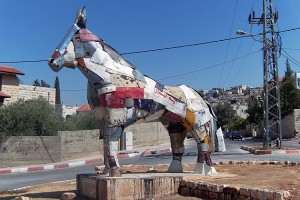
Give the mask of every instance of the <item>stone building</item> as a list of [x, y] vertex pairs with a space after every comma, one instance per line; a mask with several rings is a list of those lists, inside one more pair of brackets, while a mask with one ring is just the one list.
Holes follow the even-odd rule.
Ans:
[[26, 85], [20, 85], [20, 81], [18, 77], [18, 75], [25, 75], [24, 73], [18, 70], [11, 67], [4, 66], [0, 66], [0, 106], [3, 105], [11, 103], [17, 101], [18, 99], [22, 99], [27, 100], [37, 98], [41, 96], [48, 100], [51, 104], [55, 105], [55, 96], [56, 90], [53, 88], [42, 87]]

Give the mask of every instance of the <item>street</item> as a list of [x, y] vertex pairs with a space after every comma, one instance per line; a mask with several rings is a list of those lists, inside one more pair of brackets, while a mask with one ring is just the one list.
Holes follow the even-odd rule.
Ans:
[[[103, 165], [103, 163], [96, 164], [92, 164], [60, 169], [26, 173], [22, 173], [8, 174], [0, 175], [0, 190], [15, 189], [19, 188], [43, 183], [60, 181], [74, 179], [76, 178], [76, 174], [90, 173], [94, 173], [96, 171], [94, 169], [96, 165]], [[225, 139], [226, 146], [227, 152], [218, 152], [211, 155], [213, 162], [230, 161], [254, 160], [259, 161], [287, 161], [300, 162], [300, 154], [283, 154], [255, 155], [251, 154], [247, 151], [241, 150], [240, 147], [241, 145], [252, 146], [257, 146], [262, 145], [262, 142], [247, 140], [236, 140], [232, 141], [228, 139]], [[172, 155], [171, 153], [162, 154], [140, 157], [135, 157], [123, 159], [120, 159], [120, 165], [127, 165], [131, 164], [136, 165], [146, 165], [169, 164], [171, 163]], [[185, 142], [186, 149], [185, 154], [183, 161], [184, 164], [195, 164], [197, 157], [197, 149], [195, 141], [192, 139], [190, 139]], [[300, 148], [300, 144], [298, 144], [299, 140], [294, 140], [290, 141], [283, 141], [283, 147]]]

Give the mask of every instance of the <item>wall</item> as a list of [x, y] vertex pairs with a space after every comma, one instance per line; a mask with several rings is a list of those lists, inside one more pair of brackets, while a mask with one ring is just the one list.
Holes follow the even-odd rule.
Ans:
[[59, 142], [60, 140], [61, 154], [61, 160], [66, 160], [83, 157], [86, 156], [93, 156], [102, 154], [103, 150], [103, 141], [99, 139], [99, 131], [97, 128], [96, 130], [84, 131], [66, 131], [58, 132]]
[[144, 123], [132, 125], [126, 128], [125, 131], [129, 131], [133, 132], [133, 144], [134, 148], [146, 146], [157, 145], [166, 142], [170, 141], [168, 132], [167, 131], [165, 127], [159, 122], [147, 122], [149, 123]]
[[19, 137], [11, 137], [6, 141], [0, 144], [0, 168], [1, 168], [13, 165], [20, 165], [30, 163], [30, 164], [47, 163], [56, 162], [60, 161], [60, 146], [59, 137], [55, 136], [23, 136]]
[[[87, 131], [59, 131], [57, 136], [33, 136], [11, 137], [6, 141], [0, 144], [0, 168], [15, 166], [20, 166], [30, 164], [37, 164], [57, 162], [67, 160], [92, 156], [103, 155], [103, 141], [98, 139], [99, 137], [99, 129]], [[156, 145], [169, 141], [169, 137], [167, 131], [161, 123], [154, 122], [141, 124], [128, 127], [126, 131], [133, 131], [133, 148]]]
[[4, 85], [3, 83], [2, 87], [2, 91], [11, 96], [11, 98], [6, 98], [3, 105], [17, 101], [18, 99], [22, 99], [27, 100], [37, 98], [40, 96], [44, 97], [46, 99], [53, 105], [55, 105], [55, 97], [56, 89], [52, 88], [40, 87], [36, 86], [22, 85], [17, 86], [15, 85]]

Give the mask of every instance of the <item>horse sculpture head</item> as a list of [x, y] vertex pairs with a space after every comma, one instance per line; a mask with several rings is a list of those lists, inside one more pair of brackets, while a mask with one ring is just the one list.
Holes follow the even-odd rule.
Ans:
[[59, 44], [50, 58], [48, 64], [53, 71], [57, 72], [64, 67], [71, 68], [78, 68], [86, 77], [91, 84], [96, 85], [107, 85], [111, 83], [111, 76], [114, 72], [132, 79], [136, 79], [145, 82], [144, 77], [133, 65], [126, 60], [114, 49], [87, 29], [86, 28], [86, 10], [84, 8], [78, 10], [74, 24], [69, 29], [65, 36]]

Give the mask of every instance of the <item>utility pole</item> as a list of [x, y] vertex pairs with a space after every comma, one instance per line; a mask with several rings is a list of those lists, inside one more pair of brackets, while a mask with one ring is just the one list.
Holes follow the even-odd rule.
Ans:
[[249, 14], [248, 20], [250, 24], [263, 24], [263, 59], [264, 75], [263, 73], [264, 81], [264, 141], [263, 145], [264, 149], [268, 149], [274, 146], [281, 148], [282, 140], [281, 118], [280, 95], [279, 83], [278, 76], [277, 53], [277, 48], [278, 48], [276, 40], [277, 35], [274, 29], [274, 26], [277, 21], [278, 17], [278, 12], [273, 12], [272, 4], [272, 0], [263, 0], [263, 12], [260, 18], [255, 18], [255, 12], [253, 11]]

